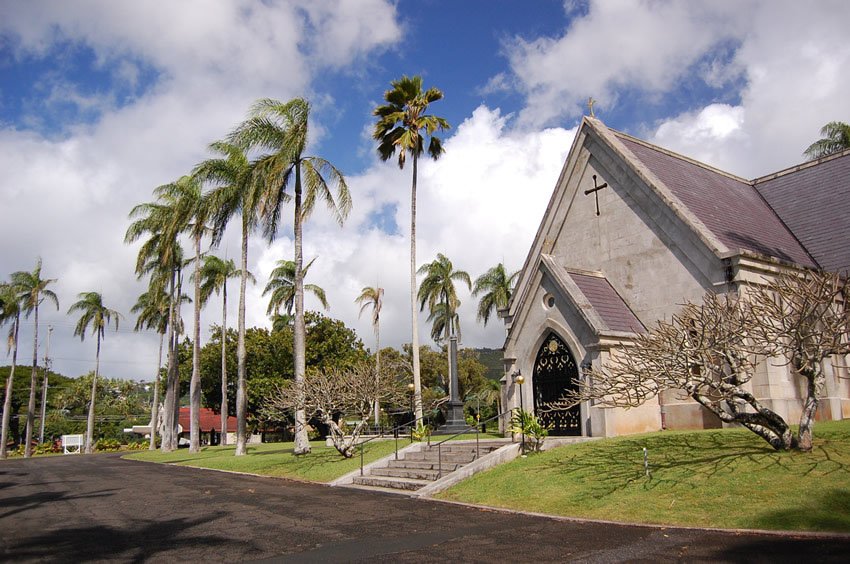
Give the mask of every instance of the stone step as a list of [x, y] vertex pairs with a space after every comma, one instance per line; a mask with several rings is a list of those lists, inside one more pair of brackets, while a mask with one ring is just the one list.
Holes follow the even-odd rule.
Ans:
[[[438, 469], [397, 468], [387, 467], [381, 468], [373, 468], [370, 473], [371, 476], [386, 476], [402, 478], [408, 478], [433, 481], [440, 477], [440, 473]], [[449, 473], [445, 468], [442, 475]]]
[[[440, 459], [440, 455], [436, 449], [429, 451], [406, 453], [403, 459], [406, 460], [437, 463]], [[474, 453], [452, 453], [442, 452], [442, 463], [468, 464], [473, 461], [476, 457]]]
[[432, 482], [431, 480], [393, 477], [389, 476], [371, 476], [358, 476], [353, 479], [353, 483], [357, 485], [386, 488], [401, 490], [415, 491]]
[[[437, 461], [421, 461], [401, 459], [399, 460], [390, 460], [387, 467], [394, 468], [423, 469], [430, 470], [434, 470], [438, 469], [439, 465]], [[452, 472], [459, 468], [460, 464], [443, 461], [442, 467], [444, 472]]]

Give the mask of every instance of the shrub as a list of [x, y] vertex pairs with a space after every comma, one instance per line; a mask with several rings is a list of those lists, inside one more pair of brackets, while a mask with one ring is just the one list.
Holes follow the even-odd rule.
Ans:
[[97, 451], [116, 451], [120, 449], [122, 445], [118, 440], [114, 439], [101, 439], [96, 442], [95, 449]]
[[511, 432], [518, 434], [523, 434], [530, 439], [533, 448], [533, 452], [540, 452], [544, 441], [548, 434], [548, 427], [543, 425], [533, 413], [518, 409], [513, 412], [511, 419]]

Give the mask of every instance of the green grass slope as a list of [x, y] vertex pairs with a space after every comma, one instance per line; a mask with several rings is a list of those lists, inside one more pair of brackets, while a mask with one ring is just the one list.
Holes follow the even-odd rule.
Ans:
[[[708, 527], [850, 532], [850, 420], [816, 424], [814, 449], [812, 453], [776, 452], [752, 433], [743, 429], [691, 432], [664, 432], [594, 441], [555, 449], [512, 462], [477, 475], [439, 495], [445, 499], [559, 515], [619, 521]], [[645, 475], [642, 448], [647, 447], [651, 478]]]

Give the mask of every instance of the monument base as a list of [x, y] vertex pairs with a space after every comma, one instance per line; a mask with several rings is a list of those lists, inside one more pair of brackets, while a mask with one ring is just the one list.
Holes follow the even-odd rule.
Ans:
[[470, 426], [465, 422], [463, 411], [464, 403], [460, 401], [450, 401], [448, 404], [447, 419], [445, 424], [437, 428], [432, 434], [435, 435], [451, 435], [463, 432], [474, 432], [474, 426]]

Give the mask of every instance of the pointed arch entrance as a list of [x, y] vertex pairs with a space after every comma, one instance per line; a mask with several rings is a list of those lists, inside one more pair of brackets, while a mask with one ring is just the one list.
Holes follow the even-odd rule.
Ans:
[[576, 388], [575, 381], [578, 377], [578, 367], [569, 348], [554, 332], [550, 332], [544, 340], [537, 354], [534, 366], [533, 381], [534, 410], [539, 420], [545, 425], [550, 426], [549, 434], [556, 436], [581, 435], [581, 425], [580, 406], [575, 406], [569, 409], [550, 411], [541, 411], [541, 407], [560, 398], [567, 390]]

